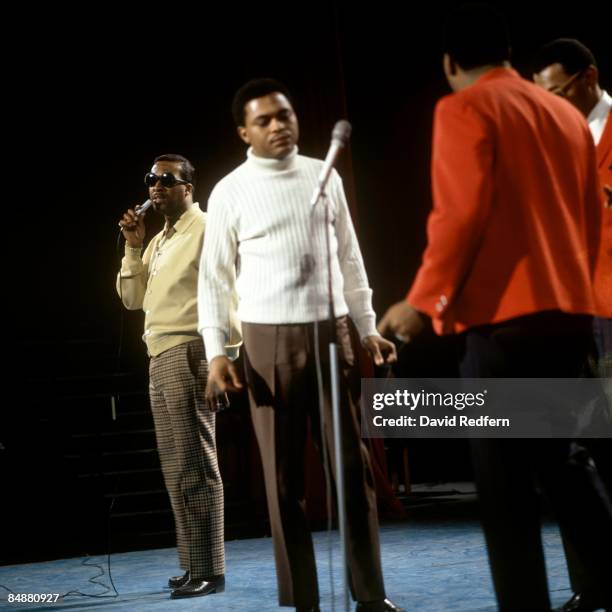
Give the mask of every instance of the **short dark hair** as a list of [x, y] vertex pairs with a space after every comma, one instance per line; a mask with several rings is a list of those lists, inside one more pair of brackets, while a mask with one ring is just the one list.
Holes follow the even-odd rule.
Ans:
[[491, 64], [499, 64], [510, 59], [511, 53], [509, 37], [506, 21], [502, 13], [492, 6], [484, 3], [467, 3], [461, 5], [450, 12], [447, 17], [445, 31], [444, 50], [462, 69], [467, 70]]
[[190, 183], [195, 187], [195, 168], [188, 159], [181, 155], [175, 154], [164, 154], [156, 157], [154, 160], [154, 164], [160, 161], [176, 162], [180, 164], [181, 178]]
[[575, 74], [585, 69], [591, 65], [596, 66], [596, 61], [592, 52], [582, 43], [576, 39], [568, 38], [560, 38], [552, 41], [540, 48], [536, 54], [532, 62], [532, 73], [540, 73], [545, 68], [556, 63], [560, 63], [568, 74]]
[[245, 107], [248, 102], [256, 98], [260, 98], [269, 94], [277, 92], [283, 94], [293, 106], [292, 96], [286, 86], [276, 79], [270, 78], [257, 78], [249, 81], [240, 87], [234, 95], [232, 103], [232, 113], [234, 121], [237, 127], [243, 126], [245, 117]]

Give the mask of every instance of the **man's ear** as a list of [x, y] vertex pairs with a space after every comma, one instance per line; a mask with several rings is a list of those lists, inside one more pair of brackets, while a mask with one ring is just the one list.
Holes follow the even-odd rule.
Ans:
[[237, 131], [238, 135], [245, 143], [250, 145], [250, 139], [247, 132], [246, 128], [243, 126], [239, 126], [238, 128], [237, 126]]
[[587, 84], [592, 87], [596, 86], [598, 83], [598, 68], [593, 65], [589, 65], [584, 72], [584, 78]]
[[448, 53], [445, 53], [443, 57], [443, 68], [445, 73], [447, 77], [450, 76], [456, 76], [457, 72], [457, 65]]

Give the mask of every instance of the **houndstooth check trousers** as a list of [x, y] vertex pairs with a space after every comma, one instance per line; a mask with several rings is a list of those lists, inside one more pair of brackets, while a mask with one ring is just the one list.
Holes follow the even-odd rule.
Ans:
[[217, 460], [215, 433], [215, 415], [207, 407], [204, 394], [208, 370], [202, 339], [181, 344], [151, 358], [149, 369], [149, 391], [161, 465], [175, 520], [180, 568], [190, 571], [191, 577], [202, 578], [224, 574], [224, 545], [223, 488]]

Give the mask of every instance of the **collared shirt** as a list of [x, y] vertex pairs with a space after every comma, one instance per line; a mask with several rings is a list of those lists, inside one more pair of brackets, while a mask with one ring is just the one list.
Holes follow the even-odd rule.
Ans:
[[204, 233], [206, 216], [200, 209], [198, 203], [193, 203], [181, 216], [172, 228], [167, 226], [152, 239], [141, 257], [141, 249], [131, 248], [126, 244], [121, 270], [117, 278], [117, 290], [126, 308], [133, 310], [142, 308], [145, 313], [145, 328], [143, 339], [147, 346], [149, 355], [154, 356], [177, 345], [199, 338], [197, 327], [197, 292], [198, 271]]
[[604, 90], [598, 103], [593, 108], [587, 117], [587, 121], [596, 145], [599, 144], [612, 108], [612, 97]]

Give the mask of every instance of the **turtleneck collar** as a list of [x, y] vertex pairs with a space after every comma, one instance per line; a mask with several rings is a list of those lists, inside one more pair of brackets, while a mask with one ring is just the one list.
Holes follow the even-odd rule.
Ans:
[[247, 150], [247, 163], [252, 167], [258, 170], [263, 171], [275, 172], [289, 170], [294, 167], [298, 153], [298, 148], [296, 145], [293, 150], [288, 155], [281, 159], [260, 157], [254, 154], [252, 147]]

